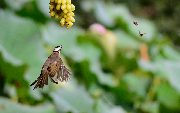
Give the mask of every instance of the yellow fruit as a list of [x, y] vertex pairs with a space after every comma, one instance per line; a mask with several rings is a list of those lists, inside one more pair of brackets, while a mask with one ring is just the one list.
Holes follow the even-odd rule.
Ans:
[[66, 0], [62, 0], [62, 4], [65, 4], [66, 2]]
[[71, 9], [67, 11], [70, 13], [73, 11]]
[[57, 10], [60, 10], [61, 5], [60, 7], [59, 3], [56, 7]]
[[63, 12], [66, 14], [68, 11], [66, 8]]
[[66, 22], [70, 21], [70, 17], [67, 17], [66, 20]]
[[65, 24], [61, 24], [60, 22], [60, 26], [63, 27], [64, 25]]
[[73, 12], [71, 12], [71, 16], [75, 16]]
[[61, 4], [61, 0], [58, 0], [57, 3], [57, 4]]
[[53, 11], [51, 11], [50, 14], [51, 17], [55, 15], [55, 12]]
[[71, 16], [71, 13], [69, 13], [65, 14], [69, 17]]
[[61, 6], [62, 11], [63, 10], [66, 9], [66, 5], [65, 4]]
[[57, 14], [55, 14], [55, 18], [58, 19], [59, 17], [59, 15]]
[[72, 3], [71, 6], [72, 11], [76, 10], [75, 9], [75, 7]]
[[48, 7], [50, 8], [48, 9], [53, 10], [54, 6], [55, 5], [52, 5]]
[[70, 15], [70, 20], [71, 22], [75, 22], [75, 19], [71, 16]]
[[71, 9], [71, 5], [67, 4], [66, 7], [67, 10], [70, 10]]
[[65, 18], [62, 18], [60, 22], [62, 24], [66, 23], [65, 22]]
[[68, 4], [71, 4], [71, 0], [66, 0], [67, 5]]
[[66, 22], [70, 25], [68, 26], [72, 26], [74, 24], [70, 21]]
[[64, 18], [67, 18], [67, 15], [64, 15]]

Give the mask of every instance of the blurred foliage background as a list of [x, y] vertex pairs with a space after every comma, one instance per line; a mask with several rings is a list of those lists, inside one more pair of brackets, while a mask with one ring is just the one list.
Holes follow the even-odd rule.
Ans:
[[[63, 113], [67, 112], [90, 113], [163, 113], [180, 112], [180, 52], [179, 48], [180, 40], [180, 1], [176, 0], [158, 0], [154, 1], [150, 0], [129, 0], [125, 1], [119, 0], [72, 0], [72, 4], [77, 8], [74, 12], [76, 21], [72, 27], [68, 29], [59, 25], [59, 20], [51, 19], [49, 15], [49, 0], [0, 0], [0, 92], [0, 113], [7, 113], [15, 112], [38, 113], [53, 112]], [[65, 64], [72, 71], [73, 76], [68, 83], [59, 83], [58, 85], [50, 83], [42, 89], [31, 90], [34, 88], [29, 86], [39, 75], [44, 62], [57, 45], [63, 45], [61, 52], [61, 56]], [[138, 29], [143, 33], [147, 33], [143, 37], [139, 37]], [[137, 21], [139, 25], [135, 27], [133, 20]]]

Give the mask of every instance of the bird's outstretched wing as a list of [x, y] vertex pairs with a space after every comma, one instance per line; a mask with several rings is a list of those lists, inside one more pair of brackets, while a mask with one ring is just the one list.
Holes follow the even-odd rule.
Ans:
[[66, 82], [70, 80], [68, 79], [70, 79], [72, 75], [70, 70], [66, 68], [64, 64], [63, 63], [62, 59], [60, 57], [60, 62], [59, 73], [58, 80], [62, 82], [65, 81]]

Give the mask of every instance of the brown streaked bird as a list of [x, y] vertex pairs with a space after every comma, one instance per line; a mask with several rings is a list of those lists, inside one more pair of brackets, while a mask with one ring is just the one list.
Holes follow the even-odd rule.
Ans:
[[141, 34], [139, 29], [139, 35], [141, 38], [144, 34], [148, 34], [146, 33]]
[[135, 24], [137, 26], [138, 25], [136, 21], [134, 19], [133, 24]]
[[[31, 86], [35, 84], [37, 81], [37, 83], [34, 88], [33, 90], [39, 87], [39, 88], [43, 88], [45, 83], [45, 85], [48, 85], [48, 76], [50, 80], [50, 81], [54, 83], [58, 84], [58, 83], [57, 79], [62, 82], [65, 81], [67, 82], [70, 78], [72, 75], [70, 70], [65, 67], [61, 58], [60, 57], [60, 53], [62, 46], [63, 45], [59, 46], [58, 46], [54, 48], [53, 52], [48, 58], [44, 64], [42, 68], [40, 76], [29, 86]], [[55, 81], [51, 78], [54, 77]]]

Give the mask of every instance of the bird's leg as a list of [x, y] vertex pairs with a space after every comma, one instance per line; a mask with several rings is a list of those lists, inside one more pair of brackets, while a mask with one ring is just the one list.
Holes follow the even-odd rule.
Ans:
[[56, 82], [49, 76], [50, 81], [54, 83], [58, 84], [58, 82]]

